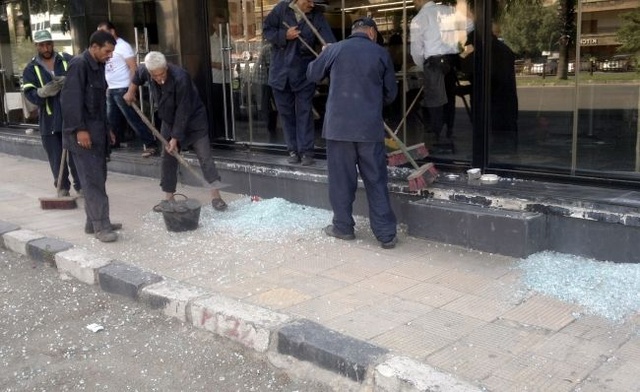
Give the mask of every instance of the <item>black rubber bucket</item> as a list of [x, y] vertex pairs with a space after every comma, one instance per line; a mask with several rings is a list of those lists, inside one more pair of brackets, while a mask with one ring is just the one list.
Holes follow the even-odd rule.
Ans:
[[175, 196], [181, 196], [185, 198], [184, 200], [166, 201], [158, 205], [163, 215], [164, 221], [168, 231], [177, 232], [190, 231], [198, 229], [201, 207], [201, 203], [195, 199], [190, 199], [181, 194], [175, 194]]

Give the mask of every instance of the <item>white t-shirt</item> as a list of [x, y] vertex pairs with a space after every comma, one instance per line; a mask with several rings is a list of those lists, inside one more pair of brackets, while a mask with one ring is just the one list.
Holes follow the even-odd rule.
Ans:
[[[223, 55], [220, 44], [220, 37], [216, 32], [210, 36], [210, 40], [211, 62], [217, 62], [222, 63], [224, 58], [224, 62], [226, 66], [226, 70], [217, 69], [212, 67], [212, 82], [216, 84], [223, 84], [223, 72], [225, 72], [224, 78], [226, 83], [230, 83], [229, 77], [230, 78], [228, 69], [229, 65], [229, 57], [227, 53]], [[227, 40], [229, 40], [231, 50], [233, 51], [235, 48], [235, 43], [232, 38], [228, 38], [225, 35], [222, 40], [223, 40], [223, 45], [227, 45]]]
[[105, 76], [108, 87], [110, 89], [128, 88], [131, 80], [131, 75], [129, 67], [125, 61], [135, 56], [131, 45], [121, 38], [117, 38], [113, 55], [107, 62], [105, 68]]

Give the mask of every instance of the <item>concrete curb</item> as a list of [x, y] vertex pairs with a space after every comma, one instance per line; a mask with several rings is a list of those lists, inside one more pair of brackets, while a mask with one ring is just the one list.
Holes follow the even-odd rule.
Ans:
[[481, 389], [409, 358], [390, 355], [387, 349], [347, 336], [305, 319], [296, 319], [288, 315], [226, 297], [195, 286], [169, 279], [126, 263], [99, 256], [60, 240], [48, 238], [36, 232], [25, 230], [8, 222], [0, 221], [0, 245], [9, 250], [55, 266], [61, 275], [69, 275], [86, 284], [99, 285], [102, 291], [122, 295], [147, 305], [151, 309], [161, 310], [167, 315], [238, 343], [260, 354], [266, 354], [266, 359], [276, 366], [282, 367], [273, 358], [287, 358], [302, 362], [302, 366], [310, 365], [336, 375], [353, 384], [353, 390], [388, 392], [412, 392], [445, 391], [464, 392], [481, 391]]

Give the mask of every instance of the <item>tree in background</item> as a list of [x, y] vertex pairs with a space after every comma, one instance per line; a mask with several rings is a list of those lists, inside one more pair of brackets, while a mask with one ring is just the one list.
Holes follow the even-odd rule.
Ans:
[[511, 49], [520, 57], [532, 58], [540, 56], [543, 51], [548, 51], [553, 48], [554, 43], [558, 42], [559, 34], [556, 27], [557, 23], [557, 18], [556, 14], [552, 8], [543, 6], [537, 2], [522, 0], [524, 1], [517, 1], [511, 0], [501, 13], [500, 22], [502, 37]]
[[566, 80], [568, 76], [568, 60], [569, 50], [575, 42], [576, 34], [576, 0], [559, 0], [557, 7], [558, 27], [557, 27], [560, 34], [558, 40], [559, 54], [557, 78]]
[[622, 20], [621, 26], [617, 33], [617, 39], [622, 44], [618, 49], [619, 52], [633, 53], [636, 57], [640, 57], [640, 8], [633, 11], [619, 15]]

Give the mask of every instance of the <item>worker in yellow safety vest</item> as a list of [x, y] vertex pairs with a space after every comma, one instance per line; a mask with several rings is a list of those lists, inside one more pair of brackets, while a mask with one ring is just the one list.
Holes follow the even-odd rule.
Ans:
[[39, 110], [39, 129], [43, 146], [46, 152], [54, 179], [54, 187], [58, 188], [58, 197], [69, 196], [71, 185], [69, 178], [70, 171], [73, 181], [73, 186], [78, 195], [82, 195], [82, 190], [78, 175], [70, 153], [63, 168], [62, 181], [59, 188], [57, 182], [63, 155], [62, 130], [62, 113], [60, 105], [60, 94], [67, 72], [68, 64], [72, 56], [66, 53], [55, 51], [52, 37], [50, 32], [46, 30], [39, 30], [34, 33], [33, 38], [36, 47], [37, 53], [27, 65], [23, 71], [23, 92], [27, 100], [38, 106]]

